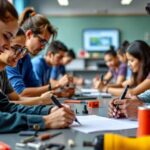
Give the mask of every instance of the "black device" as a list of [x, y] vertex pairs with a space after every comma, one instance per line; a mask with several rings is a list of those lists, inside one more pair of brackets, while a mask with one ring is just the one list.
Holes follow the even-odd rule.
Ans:
[[104, 135], [99, 135], [95, 137], [93, 141], [94, 142], [85, 141], [83, 142], [83, 146], [86, 147], [94, 147], [94, 150], [103, 150], [104, 148]]

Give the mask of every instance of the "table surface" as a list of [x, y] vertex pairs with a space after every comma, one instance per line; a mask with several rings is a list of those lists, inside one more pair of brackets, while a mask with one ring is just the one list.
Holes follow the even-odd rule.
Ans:
[[[101, 134], [105, 133], [107, 132], [99, 132], [87, 134], [82, 133], [69, 128], [68, 129], [50, 130], [44, 131], [39, 133], [48, 133], [52, 134], [55, 133], [62, 132], [62, 134], [58, 136], [46, 141], [46, 142], [50, 143], [54, 143], [63, 144], [65, 145], [65, 150], [71, 150], [69, 149], [78, 150], [83, 150], [81, 149], [91, 150], [94, 148], [90, 147], [83, 147], [83, 141], [93, 141], [94, 137]], [[11, 146], [13, 150], [23, 150], [23, 148], [19, 148], [14, 145], [19, 142], [21, 142], [19, 141], [25, 137], [18, 136], [20, 135], [17, 133], [13, 133], [11, 134], [0, 134], [0, 141], [1, 141], [5, 142]], [[111, 100], [109, 99], [102, 99], [104, 100], [100, 100], [100, 108], [90, 109], [88, 107], [89, 115], [93, 114], [102, 116], [106, 117], [107, 116], [108, 102]], [[136, 134], [136, 129], [129, 129], [127, 130], [122, 130], [112, 131], [112, 133], [116, 133], [127, 136], [135, 136]], [[83, 115], [82, 112], [84, 105], [85, 104], [72, 104], [72, 107], [74, 110], [77, 109], [79, 113], [79, 115]], [[68, 145], [68, 139], [73, 139], [76, 145], [75, 147], [71, 148]], [[25, 149], [27, 149], [26, 147]]]

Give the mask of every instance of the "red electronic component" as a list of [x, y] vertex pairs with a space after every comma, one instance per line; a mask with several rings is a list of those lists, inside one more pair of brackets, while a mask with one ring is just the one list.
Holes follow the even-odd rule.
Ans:
[[93, 101], [88, 101], [88, 107], [94, 108], [98, 108], [99, 106], [99, 101], [97, 100], [91, 100]]
[[11, 150], [11, 147], [7, 144], [5, 143], [0, 141], [0, 150]]

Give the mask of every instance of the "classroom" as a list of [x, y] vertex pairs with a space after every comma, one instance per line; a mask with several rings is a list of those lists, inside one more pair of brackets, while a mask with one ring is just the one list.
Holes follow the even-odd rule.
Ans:
[[150, 144], [150, 76], [150, 1], [146, 0], [52, 0], [0, 0], [0, 104], [0, 150], [87, 150], [129, 150], [133, 149], [142, 150], [150, 150]]

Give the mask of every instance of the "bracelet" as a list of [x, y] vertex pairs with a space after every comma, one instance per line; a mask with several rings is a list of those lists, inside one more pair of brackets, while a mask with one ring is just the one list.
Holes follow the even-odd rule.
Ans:
[[49, 80], [48, 92], [49, 91], [51, 91], [51, 84]]

